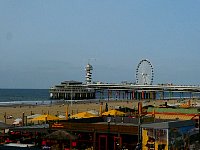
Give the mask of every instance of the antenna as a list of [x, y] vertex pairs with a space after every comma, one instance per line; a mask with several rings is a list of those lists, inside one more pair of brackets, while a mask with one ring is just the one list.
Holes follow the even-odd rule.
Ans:
[[90, 64], [91, 59], [92, 60], [96, 61], [96, 58], [89, 58], [88, 60], [88, 64]]

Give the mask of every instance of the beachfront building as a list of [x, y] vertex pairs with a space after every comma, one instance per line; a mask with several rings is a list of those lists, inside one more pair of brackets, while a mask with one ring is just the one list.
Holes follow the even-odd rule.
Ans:
[[192, 107], [187, 108], [171, 107], [165, 107], [161, 108], [157, 107], [148, 107], [147, 112], [148, 115], [155, 117], [155, 119], [160, 120], [158, 119], [167, 120], [191, 120], [195, 121], [195, 127], [198, 128], [199, 128], [200, 114], [200, 108]]
[[[39, 147], [46, 146], [52, 147], [59, 143], [60, 138], [58, 136], [57, 140], [49, 140], [45, 137], [55, 131], [64, 131], [76, 137], [74, 141], [62, 140], [63, 147], [70, 149], [103, 150], [118, 150], [124, 148], [131, 150], [134, 150], [138, 142], [138, 119], [134, 118], [122, 117], [93, 117], [91, 118], [77, 119], [73, 119], [65, 120], [57, 122], [49, 122], [49, 126], [39, 125], [30, 126], [16, 127], [11, 129], [9, 133], [18, 133], [11, 136], [10, 138], [15, 140], [24, 137], [29, 138], [31, 141], [35, 141]], [[30, 138], [25, 136], [27, 135], [34, 135]], [[69, 146], [69, 142], [71, 143]]]
[[[133, 150], [136, 148], [138, 141], [138, 126], [139, 118], [121, 117], [107, 116], [109, 117], [98, 117], [79, 119], [70, 119], [66, 121], [60, 121], [57, 123], [50, 123], [50, 129], [53, 130], [65, 130], [68, 132], [72, 133], [78, 137], [76, 141], [76, 147], [74, 148], [81, 149], [88, 149], [101, 150], [113, 150], [126, 149]], [[151, 117], [143, 119], [143, 122], [152, 122], [153, 118]]]
[[194, 127], [195, 129], [193, 120], [181, 121], [176, 120], [178, 121], [159, 122], [157, 123], [143, 124], [141, 125], [142, 135], [142, 150], [165, 150], [186, 149], [190, 149], [190, 137], [193, 133]]
[[61, 84], [60, 85], [56, 85], [49, 90], [50, 94], [50, 98], [52, 99], [56, 99], [73, 100], [77, 100], [90, 99], [94, 99], [95, 97], [95, 93], [94, 89], [90, 88], [89, 88], [84, 84], [81, 82], [70, 80], [72, 81], [67, 81], [61, 82]]
[[[142, 146], [143, 149], [160, 150], [170, 150], [174, 148], [174, 142], [177, 146], [176, 148], [180, 149], [179, 145], [183, 143], [186, 145], [184, 146], [188, 148], [194, 138], [192, 136], [197, 135], [195, 128], [195, 123], [191, 120], [184, 121], [176, 120], [169, 120], [155, 119], [153, 115], [148, 117], [144, 115], [147, 113], [142, 109], [142, 102], [138, 102], [138, 111], [134, 113], [136, 115], [132, 115], [128, 110], [126, 112], [128, 116], [123, 115], [121, 116], [116, 116], [116, 114], [112, 114], [108, 115], [101, 113], [100, 117], [92, 116], [87, 118], [81, 117], [78, 120], [78, 117], [69, 116], [66, 111], [66, 115], [70, 118], [66, 118], [66, 120], [52, 121], [48, 121], [49, 124], [47, 128], [38, 126], [26, 126], [13, 128], [12, 131], [31, 132], [34, 134], [37, 132], [44, 132], [44, 135], [40, 134], [40, 139], [43, 139], [50, 148], [59, 142], [51, 141], [45, 139], [48, 134], [58, 130], [62, 130], [75, 136], [74, 141], [63, 141], [62, 144], [67, 148], [72, 149], [103, 150], [114, 150], [125, 149], [134, 150], [138, 145], [138, 147]], [[38, 145], [42, 145], [40, 140], [34, 136], [33, 139], [38, 142]], [[99, 110], [102, 110], [101, 106]], [[185, 136], [189, 134], [189, 137]]]

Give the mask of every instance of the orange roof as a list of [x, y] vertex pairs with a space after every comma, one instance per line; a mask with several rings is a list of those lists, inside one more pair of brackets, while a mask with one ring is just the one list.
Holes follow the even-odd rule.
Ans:
[[193, 119], [194, 116], [180, 115], [172, 115], [166, 114], [168, 115], [162, 114], [155, 114], [155, 118], [158, 119], [174, 119], [185, 120], [189, 120]]

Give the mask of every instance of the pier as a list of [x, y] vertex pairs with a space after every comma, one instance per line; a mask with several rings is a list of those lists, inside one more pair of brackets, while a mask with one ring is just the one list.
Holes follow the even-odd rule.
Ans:
[[[53, 99], [79, 100], [88, 99], [97, 99], [97, 93], [98, 95], [98, 99], [104, 99], [111, 100], [111, 99], [115, 100], [119, 99], [134, 100], [144, 100], [165, 99], [173, 99], [175, 94], [180, 96], [176, 97], [176, 99], [193, 98], [199, 98], [200, 92], [200, 87], [198, 86], [187, 86], [181, 85], [183, 86], [175, 85], [145, 85], [123, 84], [83, 84], [82, 82], [72, 81], [65, 81], [60, 84], [55, 86], [50, 89], [50, 97]], [[183, 96], [187, 94], [189, 96]]]
[[[92, 72], [93, 68], [91, 64], [88, 63], [85, 68], [86, 73], [85, 78], [85, 83], [80, 82], [71, 80], [72, 81], [65, 81], [60, 84], [53, 87], [49, 90], [51, 99], [79, 100], [90, 99], [95, 99], [118, 100], [118, 99], [125, 100], [148, 100], [163, 99], [161, 100], [168, 99], [172, 99], [177, 98], [175, 99], [194, 98], [199, 98], [200, 94], [200, 87], [191, 85], [183, 85], [163, 84], [153, 85], [153, 78], [154, 74], [152, 65], [149, 60], [143, 59], [145, 60], [140, 61], [136, 70], [136, 75], [137, 81], [135, 84], [124, 82], [120, 83], [122, 84], [112, 83], [92, 82]], [[147, 70], [151, 70], [150, 72]]]

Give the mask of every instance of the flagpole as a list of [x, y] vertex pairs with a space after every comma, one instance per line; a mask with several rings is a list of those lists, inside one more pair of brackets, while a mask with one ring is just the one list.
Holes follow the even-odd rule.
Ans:
[[73, 96], [72, 91], [72, 86], [71, 89], [71, 107], [73, 103], [72, 102], [72, 94]]

